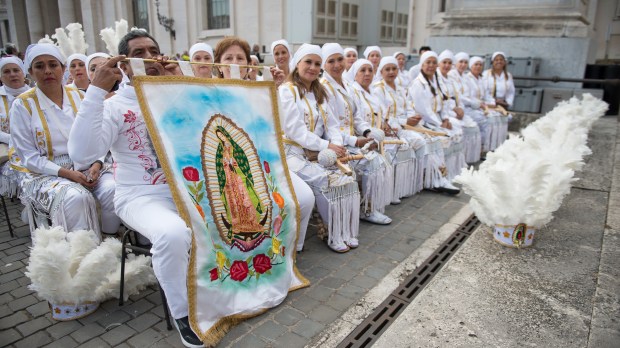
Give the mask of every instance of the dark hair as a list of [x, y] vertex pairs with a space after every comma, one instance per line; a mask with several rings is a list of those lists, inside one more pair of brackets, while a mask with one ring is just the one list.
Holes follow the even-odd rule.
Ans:
[[123, 55], [127, 56], [129, 53], [129, 41], [137, 38], [146, 37], [151, 39], [155, 44], [159, 50], [160, 48], [156, 40], [147, 32], [143, 30], [132, 30], [125, 35], [120, 41], [118, 45], [118, 51], [119, 55]]
[[[310, 90], [314, 95], [316, 99], [318, 104], [321, 104], [328, 101], [328, 95], [326, 90], [324, 86], [320, 82], [318, 78], [311, 82]], [[300, 99], [304, 97], [304, 93], [307, 92], [301, 79], [298, 70], [296, 66], [293, 71], [288, 76], [287, 80], [297, 87], [300, 95]]]
[[[229, 48], [233, 46], [238, 46], [244, 51], [246, 58], [248, 66], [251, 61], [250, 52], [250, 48], [249, 43], [245, 40], [236, 36], [229, 36], [219, 41], [216, 46], [214, 52], [214, 63], [221, 63], [221, 59], [224, 52]], [[216, 67], [217, 74], [220, 75], [221, 71]]]
[[[443, 91], [441, 87], [441, 84], [438, 75], [437, 71], [435, 71], [435, 80], [440, 91], [442, 95], [442, 100], [444, 101], [448, 100], [448, 98], [446, 94]], [[435, 97], [436, 95], [436, 94], [433, 87], [431, 85], [431, 90], [433, 93]], [[429, 87], [430, 86], [430, 82], [426, 76], [425, 77], [429, 83]]]
[[418, 51], [418, 53], [421, 53], [421, 51], [430, 51], [432, 50], [430, 46], [421, 46]]
[[7, 43], [4, 48], [4, 52], [9, 55], [17, 55], [19, 52], [17, 48], [14, 44], [10, 43]]

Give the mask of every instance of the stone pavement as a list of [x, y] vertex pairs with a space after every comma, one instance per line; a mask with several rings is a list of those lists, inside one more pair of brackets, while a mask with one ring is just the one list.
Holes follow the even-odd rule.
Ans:
[[534, 247], [520, 250], [502, 247], [492, 240], [489, 227], [481, 226], [394, 323], [375, 343], [375, 347], [586, 347], [607, 348], [620, 347], [620, 124], [615, 116], [603, 118], [596, 123], [588, 138], [594, 154], [587, 159], [585, 169], [577, 175], [582, 179], [576, 183], [551, 222], [536, 235]]
[[[346, 254], [338, 254], [331, 251], [316, 237], [315, 226], [309, 228], [305, 251], [298, 255], [298, 268], [312, 283], [310, 287], [293, 292], [281, 305], [260, 316], [248, 320], [233, 329], [221, 342], [220, 347], [302, 347], [314, 340], [338, 318], [359, 301], [369, 290], [382, 282], [385, 276], [413, 253], [443, 225], [466, 205], [468, 198], [464, 195], [453, 197], [435, 193], [423, 192], [403, 201], [400, 205], [387, 207], [387, 214], [394, 219], [390, 226], [378, 226], [361, 222], [360, 247]], [[155, 287], [134, 296], [121, 308], [115, 299], [102, 304], [96, 312], [84, 318], [68, 322], [56, 322], [51, 319], [47, 302], [40, 299], [26, 287], [30, 281], [23, 275], [28, 259], [30, 240], [28, 227], [19, 220], [21, 204], [7, 200], [12, 223], [16, 230], [17, 238], [11, 238], [3, 214], [0, 220], [0, 346], [23, 347], [109, 347], [182, 347], [177, 332], [166, 330], [160, 296]]]

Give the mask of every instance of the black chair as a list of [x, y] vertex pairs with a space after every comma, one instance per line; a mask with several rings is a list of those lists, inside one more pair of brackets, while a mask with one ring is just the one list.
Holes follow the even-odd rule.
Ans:
[[[131, 251], [136, 254], [141, 255], [151, 256], [150, 249], [152, 245], [144, 245], [139, 243], [138, 240], [139, 233], [125, 224], [127, 228], [123, 234], [121, 239], [122, 245], [121, 272], [120, 270], [120, 283], [119, 306], [123, 306], [124, 302], [123, 297], [124, 293], [125, 263], [128, 251]], [[164, 308], [165, 317], [168, 330], [172, 330], [172, 326], [166, 296], [158, 281], [158, 288], [162, 298], [162, 304]]]
[[6, 221], [8, 226], [11, 238], [13, 238], [15, 237], [9, 215], [6, 203], [4, 196], [0, 195], [1, 200], [2, 202], [5, 218]]

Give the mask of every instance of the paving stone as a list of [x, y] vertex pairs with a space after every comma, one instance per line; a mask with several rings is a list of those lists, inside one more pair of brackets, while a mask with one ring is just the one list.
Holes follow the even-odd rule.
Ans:
[[260, 338], [252, 334], [249, 334], [234, 343], [234, 347], [237, 348], [253, 348], [268, 347], [268, 344], [260, 339]]
[[14, 329], [11, 328], [11, 329], [0, 331], [0, 343], [1, 341], [3, 345], [8, 345], [22, 338], [20, 334]]
[[23, 252], [19, 252], [12, 254], [2, 258], [0, 261], [1, 262], [5, 263], [3, 264], [10, 263], [17, 261], [22, 260], [27, 258], [27, 255]]
[[16, 311], [27, 308], [28, 307], [39, 302], [39, 299], [32, 295], [30, 295], [17, 299], [14, 300], [9, 303], [9, 307], [13, 310]]
[[14, 298], [10, 293], [6, 293], [1, 295], [0, 296], [0, 305], [4, 305], [9, 303], [13, 301], [14, 299]]
[[77, 346], [84, 347], [78, 343], [73, 339], [69, 336], [65, 336], [55, 341], [54, 341], [50, 344], [45, 346], [45, 348], [68, 348], [77, 347]]
[[334, 294], [327, 302], [326, 300], [326, 304], [339, 311], [343, 312], [345, 311], [354, 304], [357, 300], [346, 297], [339, 294]]
[[146, 297], [152, 293], [153, 291], [152, 289], [148, 288], [144, 290], [139, 292], [138, 294], [133, 294], [128, 298], [135, 302], [142, 298]]
[[292, 329], [292, 331], [308, 339], [313, 337], [321, 331], [322, 331], [325, 326], [310, 319], [304, 318], [296, 325]]
[[16, 327], [19, 332], [24, 336], [28, 336], [37, 331], [45, 329], [53, 324], [48, 318], [44, 317], [38, 317], [40, 318], [33, 319], [21, 324]]
[[155, 315], [150, 313], [146, 313], [138, 317], [127, 322], [128, 325], [138, 332], [141, 332], [161, 321], [161, 318]]
[[253, 330], [252, 331], [253, 334], [261, 338], [267, 342], [275, 342], [277, 338], [283, 334], [287, 330], [282, 326], [271, 320], [268, 320]]
[[308, 313], [315, 307], [320, 303], [316, 300], [310, 297], [304, 295], [296, 300], [291, 304], [292, 306], [293, 307], [299, 310], [304, 313]]
[[28, 321], [29, 319], [28, 315], [24, 312], [20, 311], [8, 316], [1, 319], [0, 320], [0, 330], [2, 330], [13, 327], [21, 323]]
[[346, 281], [344, 279], [330, 276], [322, 280], [319, 284], [326, 287], [327, 288], [333, 289], [337, 289], [343, 285]]
[[10, 293], [13, 297], [17, 299], [34, 293], [34, 291], [22, 286], [10, 292]]
[[146, 296], [146, 299], [150, 302], [158, 306], [162, 304], [162, 300], [161, 295], [159, 291], [156, 291]]
[[376, 279], [363, 275], [359, 275], [353, 279], [347, 284], [350, 284], [355, 285], [363, 289], [367, 290], [375, 286], [377, 282]]
[[113, 346], [115, 346], [126, 340], [137, 333], [127, 325], [122, 325], [117, 327], [116, 327], [107, 332], [100, 336], [104, 341]]
[[342, 288], [338, 290], [338, 294], [357, 300], [358, 299], [366, 292], [365, 289], [361, 288], [358, 286], [351, 284], [347, 284], [342, 287]]
[[332, 271], [329, 269], [322, 267], [314, 267], [303, 274], [312, 281], [318, 280], [323, 278], [329, 275]]
[[295, 325], [298, 321], [305, 317], [304, 314], [291, 307], [286, 307], [281, 310], [274, 316], [274, 320], [278, 323], [282, 325], [289, 326]]
[[10, 280], [14, 280], [23, 276], [23, 274], [20, 270], [16, 270], [5, 274], [0, 275], [0, 284], [2, 284], [12, 281]]
[[110, 347], [110, 345], [98, 337], [97, 337], [93, 339], [80, 345], [80, 348], [103, 348]]
[[324, 325], [328, 325], [334, 321], [340, 316], [341, 312], [334, 309], [325, 304], [318, 307], [313, 310], [308, 316], [311, 319]]
[[[364, 272], [364, 275], [369, 277], [375, 280], [375, 284], [378, 282], [376, 281], [382, 279], [390, 272], [385, 270], [372, 265], [373, 266], [369, 266]], [[398, 265], [397, 264], [392, 266], [394, 267]]]
[[138, 301], [133, 303], [126, 306], [123, 306], [122, 309], [133, 317], [136, 317], [145, 313], [156, 305], [150, 302], [145, 299], [141, 299]]
[[8, 305], [4, 304], [5, 305], [0, 305], [0, 318], [4, 318], [2, 317], [8, 316], [13, 314], [13, 312], [9, 307]]
[[288, 332], [278, 338], [278, 340], [271, 346], [279, 348], [299, 348], [304, 347], [308, 343], [308, 339], [298, 335], [292, 332]]
[[38, 303], [28, 307], [26, 309], [30, 314], [31, 316], [36, 318], [37, 317], [50, 313], [49, 305], [47, 301], [42, 301]]
[[73, 321], [59, 322], [47, 328], [46, 330], [50, 335], [54, 339], [58, 339], [67, 335], [83, 327], [77, 320], [71, 320]]
[[11, 280], [11, 281], [4, 282], [1, 284], [0, 285], [0, 294], [3, 294], [11, 291], [21, 286], [15, 280]]
[[353, 279], [358, 273], [358, 270], [353, 269], [347, 265], [344, 265], [338, 269], [332, 276], [335, 278], [344, 280], [345, 281]]
[[11, 255], [28, 250], [28, 246], [24, 244], [21, 245], [13, 246], [2, 251], [7, 255]]
[[26, 348], [39, 347], [43, 346], [52, 342], [52, 338], [44, 331], [40, 331], [23, 339], [15, 343], [15, 348]]
[[3, 274], [8, 273], [15, 270], [20, 270], [25, 265], [20, 261], [15, 261], [11, 263], [7, 263], [4, 267], [0, 267], [0, 272]]
[[27, 286], [31, 284], [30, 279], [25, 276], [21, 277], [16, 279], [19, 285], [22, 286]]
[[81, 324], [86, 325], [97, 322], [108, 315], [108, 311], [107, 311], [100, 306], [94, 313], [89, 314], [89, 315], [79, 319], [78, 320]]
[[321, 285], [313, 285], [315, 286], [311, 286], [309, 293], [308, 291], [308, 296], [315, 299], [319, 301], [324, 301], [327, 299], [333, 294], [334, 290]]
[[128, 339], [127, 343], [135, 347], [146, 347], [150, 346], [156, 342], [163, 339], [164, 337], [162, 334], [150, 328]]
[[81, 343], [85, 342], [95, 337], [99, 336], [105, 332], [105, 328], [100, 325], [96, 323], [90, 323], [73, 332], [70, 336], [78, 342]]

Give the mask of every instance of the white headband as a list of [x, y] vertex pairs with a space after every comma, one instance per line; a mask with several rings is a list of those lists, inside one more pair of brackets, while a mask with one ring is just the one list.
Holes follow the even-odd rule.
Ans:
[[87, 62], [87, 56], [83, 54], [79, 53], [74, 53], [69, 56], [66, 61], [66, 66], [68, 66], [70, 65], [72, 61], [77, 59], [81, 61], [86, 64]]
[[400, 56], [401, 54], [405, 56], [406, 59], [406, 55], [402, 52], [398, 51], [399, 52], [395, 52], [393, 55], [393, 57], [397, 58], [399, 54]]
[[111, 56], [109, 54], [101, 52], [97, 52], [88, 56], [86, 60], [86, 64], [87, 74], [90, 80], [91, 79], [92, 80], [90, 69], [89, 69], [91, 61], [96, 58], [111, 58]]
[[382, 56], [382, 52], [379, 46], [368, 46], [364, 51], [363, 53], [365, 58], [368, 59], [369, 56], [371, 52], [376, 51]]
[[497, 51], [492, 54], [492, 59], [490, 60], [494, 60], [497, 55], [501, 55], [502, 57], [506, 58], [506, 55], [501, 51]]
[[469, 61], [469, 68], [471, 69], [473, 65], [477, 62], [479, 62], [483, 63], [484, 61], [484, 59], [478, 56], [473, 56], [475, 57], [471, 57]]
[[420, 59], [420, 65], [421, 65], [427, 60], [432, 57], [436, 58], [437, 59], [438, 57], [436, 52], [432, 51], [427, 51], [423, 53]]
[[213, 48], [209, 45], [205, 43], [200, 42], [195, 44], [190, 48], [189, 53], [190, 61], [194, 60], [193, 59], [194, 54], [200, 51], [208, 52], [210, 56], [213, 61], [214, 57]]
[[447, 59], [451, 60], [453, 63], [455, 59], [454, 58], [453, 52], [449, 50], [445, 50], [441, 52], [441, 53], [438, 57], [438, 62], [441, 62]]
[[397, 68], [398, 66], [398, 62], [395, 57], [391, 56], [382, 57], [380, 63], [378, 67], [378, 71], [381, 72], [384, 67], [389, 64], [394, 64]]
[[352, 65], [348, 72], [350, 80], [351, 81], [355, 81], [355, 78], [360, 68], [364, 65], [369, 65], [372, 69], [373, 67], [371, 62], [366, 59], [359, 59]]
[[469, 61], [469, 57], [470, 58], [468, 54], [464, 52], [460, 52], [456, 54], [455, 57], [454, 56], [456, 62], [459, 62], [463, 60]]
[[324, 69], [326, 61], [327, 61], [330, 56], [336, 54], [341, 54], [344, 58], [344, 51], [340, 44], [336, 43], [325, 43], [321, 49], [322, 53], [322, 68]]
[[25, 67], [30, 70], [33, 60], [39, 56], [44, 55], [50, 55], [57, 59], [63, 66], [65, 61], [58, 47], [52, 44], [44, 43], [40, 44], [33, 44], [29, 45], [26, 51], [25, 56]]
[[322, 57], [321, 48], [317, 45], [315, 45], [304, 43], [295, 53], [289, 65], [289, 70], [292, 72], [300, 61], [306, 56], [313, 54]]
[[356, 49], [351, 47], [348, 47], [344, 49], [344, 53], [345, 57], [349, 52], [354, 52], [356, 57], [358, 56], [358, 53]]
[[6, 64], [15, 64], [21, 69], [24, 74], [25, 75], [26, 75], [26, 71], [22, 60], [15, 56], [7, 56], [0, 59], [0, 72]]
[[282, 39], [281, 40], [277, 40], [271, 43], [271, 53], [274, 54], [275, 47], [279, 45], [283, 45], [287, 50], [290, 56], [291, 52], [290, 46], [289, 44], [286, 40]]

